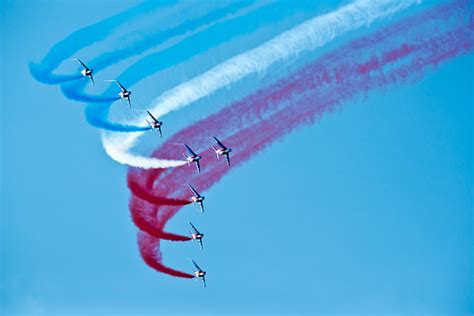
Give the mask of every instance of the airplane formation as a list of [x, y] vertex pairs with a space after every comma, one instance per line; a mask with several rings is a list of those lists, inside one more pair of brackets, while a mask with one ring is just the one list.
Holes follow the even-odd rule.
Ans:
[[[222, 156], [226, 159], [227, 166], [230, 166], [230, 154], [233, 150], [225, 146], [217, 137], [213, 137], [215, 144], [211, 145], [211, 148], [219, 161]], [[183, 155], [188, 165], [195, 164], [197, 172], [200, 173], [201, 171], [200, 161], [202, 157], [194, 152], [187, 144], [184, 144], [185, 148]], [[190, 201], [195, 206], [199, 207], [200, 212], [204, 214], [204, 203], [205, 197], [199, 194], [195, 188], [190, 183], [188, 186], [192, 193]], [[145, 119], [151, 130], [156, 130], [162, 139], [162, 128], [163, 122], [159, 121], [148, 109], [147, 112], [151, 120]], [[118, 80], [114, 79], [112, 80], [104, 80], [110, 82], [115, 82], [119, 88], [118, 96], [123, 100], [126, 101], [131, 110], [131, 105], [130, 96], [132, 92], [127, 90]], [[85, 79], [86, 78], [90, 80], [92, 86], [96, 85], [93, 78], [93, 69], [89, 67], [78, 58], [72, 60], [74, 60], [78, 62], [83, 69], [79, 71]], [[191, 222], [188, 223], [193, 231], [189, 231], [190, 237], [192, 241], [198, 241], [201, 250], [203, 250], [203, 240], [204, 234], [199, 231]], [[196, 270], [192, 272], [196, 279], [201, 279], [204, 287], [206, 287], [206, 281], [205, 279], [206, 271], [202, 270], [194, 260], [191, 260]]]
[[[227, 165], [230, 166], [230, 153], [232, 149], [227, 147], [215, 137], [213, 138], [217, 145], [211, 145], [212, 150], [214, 151], [216, 155], [218, 160], [219, 160], [221, 156], [225, 157]], [[202, 157], [194, 152], [187, 144], [184, 144], [186, 151], [183, 155], [188, 164], [188, 165], [195, 164], [197, 172], [200, 173], [201, 169], [200, 165], [200, 161]], [[204, 203], [205, 197], [200, 194], [191, 184], [187, 184], [192, 193], [190, 200], [193, 204], [195, 206], [199, 207], [200, 212], [204, 214]], [[199, 231], [190, 221], [189, 223], [193, 231], [190, 234], [191, 240], [195, 240], [199, 242], [201, 250], [203, 249], [203, 240], [204, 234]], [[194, 260], [192, 261], [196, 269], [193, 273], [195, 277], [201, 279], [204, 287], [206, 287], [206, 281], [205, 279], [206, 271], [202, 270]], [[147, 113], [151, 116], [151, 113]]]

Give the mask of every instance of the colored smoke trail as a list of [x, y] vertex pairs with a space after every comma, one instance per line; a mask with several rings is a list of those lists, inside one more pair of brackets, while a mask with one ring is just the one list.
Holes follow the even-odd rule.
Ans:
[[105, 39], [115, 32], [118, 28], [134, 19], [138, 18], [143, 14], [152, 12], [164, 6], [172, 5], [172, 3], [159, 2], [155, 1], [149, 1], [144, 3], [101, 21], [94, 24], [78, 30], [74, 32], [61, 41], [54, 45], [40, 63], [30, 63], [30, 71], [34, 78], [39, 81], [46, 84], [57, 84], [81, 78], [81, 74], [54, 74], [53, 71], [65, 60], [72, 57], [78, 51], [84, 48], [92, 45]]
[[[156, 209], [148, 208], [146, 204], [143, 200], [131, 200], [129, 206], [133, 222], [142, 231], [147, 233], [152, 236], [156, 238], [168, 240], [173, 241], [186, 241], [190, 240], [190, 236], [184, 236], [172, 233], [164, 232], [162, 226], [160, 226], [160, 222], [157, 217], [158, 213], [157, 214]], [[153, 204], [157, 205], [156, 203]]]
[[138, 233], [138, 239], [139, 247], [141, 250], [141, 255], [146, 264], [158, 271], [172, 276], [191, 279], [195, 277], [194, 275], [169, 268], [159, 263], [161, 260], [161, 253], [156, 250], [160, 248], [159, 247], [160, 240], [152, 237], [144, 233]]
[[[130, 87], [156, 73], [180, 64], [223, 43], [243, 35], [252, 33], [259, 28], [282, 19], [298, 11], [301, 7], [298, 0], [291, 2], [278, 2], [256, 8], [247, 14], [232, 17], [209, 27], [186, 38], [172, 46], [154, 53], [145, 56], [127, 68], [118, 78], [125, 86]], [[97, 128], [117, 132], [135, 132], [143, 130], [144, 118], [138, 119], [135, 124], [111, 122], [108, 117], [111, 103], [89, 104], [85, 111], [88, 123]], [[62, 89], [68, 98], [82, 98], [74, 89], [68, 90]], [[163, 168], [163, 162], [150, 162], [150, 168]], [[111, 149], [112, 141], [106, 148], [106, 152], [115, 153], [121, 146]], [[129, 165], [133, 166], [140, 166], [133, 163], [140, 163], [148, 158], [144, 156], [143, 159], [137, 159]], [[117, 156], [117, 161], [126, 161], [130, 155]], [[124, 143], [121, 139], [118, 144]]]
[[170, 199], [164, 198], [151, 194], [148, 190], [144, 190], [139, 183], [135, 182], [138, 179], [130, 178], [128, 180], [128, 186], [132, 193], [141, 199], [153, 204], [160, 205], [185, 205], [190, 204], [190, 200], [174, 199]]
[[[61, 89], [64, 95], [70, 99], [83, 102], [92, 103], [86, 109], [86, 115], [90, 124], [99, 128], [130, 132], [144, 132], [151, 129], [147, 126], [129, 126], [118, 123], [109, 122], [107, 118], [111, 104], [120, 99], [117, 95], [117, 88], [113, 85], [102, 95], [92, 95], [83, 92], [84, 87], [89, 84], [89, 80], [75, 80], [84, 78], [80, 74], [66, 75], [55, 75], [51, 73], [68, 55], [78, 50], [78, 46], [74, 46], [69, 38], [74, 39], [81, 43], [91, 44], [95, 41], [105, 38], [108, 33], [112, 33], [115, 29], [109, 18], [107, 23], [96, 23], [108, 30], [101, 30], [98, 37], [96, 24], [74, 33], [65, 40], [56, 45], [39, 65], [30, 65], [31, 71], [35, 78], [45, 83], [61, 83]], [[88, 66], [94, 70], [94, 74], [104, 68], [136, 54], [142, 53], [144, 49], [159, 45], [173, 37], [180, 36], [181, 41], [193, 32], [198, 33], [214, 25], [240, 16], [268, 5], [271, 1], [263, 1], [252, 5], [252, 0], [238, 2], [211, 12], [195, 19], [188, 20], [171, 29], [141, 37], [129, 46], [101, 54], [97, 58], [87, 61]], [[163, 160], [156, 165], [157, 168], [163, 168], [179, 166], [184, 162], [180, 160], [173, 160], [169, 161]], [[137, 10], [132, 15], [142, 14], [154, 7], [148, 4], [144, 9]], [[156, 62], [157, 52], [145, 59], [150, 62]], [[172, 47], [168, 49], [169, 55], [179, 55], [177, 50]], [[138, 63], [146, 69], [150, 68], [141, 59]], [[113, 21], [122, 19], [122, 14], [118, 17], [111, 20]], [[145, 77], [136, 78], [136, 83]], [[260, 19], [254, 19], [262, 23]], [[133, 72], [137, 69], [132, 68]]]
[[[155, 183], [160, 184], [156, 190], [163, 196], [183, 198], [186, 194], [186, 189], [182, 184], [192, 182], [201, 192], [215, 183], [230, 170], [226, 165], [215, 161], [212, 152], [203, 149], [208, 145], [199, 138], [207, 134], [224, 135], [223, 143], [235, 149], [232, 156], [233, 166], [237, 166], [243, 163], [277, 139], [285, 135], [301, 125], [312, 123], [324, 113], [330, 111], [350, 99], [375, 89], [420, 79], [426, 70], [462, 54], [469, 53], [474, 50], [473, 32], [474, 28], [473, 10], [464, 1], [450, 6], [441, 6], [424, 14], [419, 18], [412, 18], [384, 29], [374, 34], [355, 41], [313, 62], [287, 79], [279, 82], [223, 109], [219, 112], [178, 132], [161, 148], [155, 152], [154, 156], [166, 157], [177, 154], [177, 149], [170, 143], [192, 138], [194, 144], [202, 150], [203, 161], [213, 161], [208, 165], [203, 165], [203, 172], [199, 175], [186, 168], [177, 168], [170, 170], [152, 170], [130, 169], [129, 178], [140, 178], [146, 190]], [[160, 255], [153, 258], [148, 257], [145, 261], [149, 266], [161, 272], [168, 273], [163, 263], [159, 247], [159, 241], [143, 232], [139, 232], [139, 246], [142, 257], [155, 250], [149, 248], [155, 247]], [[165, 205], [159, 206], [147, 203], [132, 195], [131, 204], [137, 202], [155, 215], [153, 224], [161, 230], [180, 208]], [[251, 120], [241, 129], [234, 129], [246, 120]], [[404, 41], [394, 42], [393, 36], [399, 36]], [[434, 24], [446, 28], [442, 30], [430, 27]], [[178, 276], [173, 269], [171, 275]]]
[[[415, 0], [398, 1], [394, 0], [375, 1], [367, 0], [358, 0], [335, 11], [310, 19], [255, 48], [232, 58], [201, 75], [164, 93], [153, 102], [151, 111], [160, 117], [171, 111], [177, 110], [215, 92], [215, 91], [231, 84], [250, 74], [260, 72], [275, 63], [297, 55], [304, 51], [309, 51], [321, 46], [344, 33], [369, 25], [375, 21], [389, 16], [400, 10], [419, 2]], [[102, 139], [104, 148], [111, 158], [122, 164], [149, 169], [161, 165], [160, 159], [138, 156], [130, 152], [143, 133], [124, 134], [112, 133], [102, 133]], [[131, 121], [128, 125], [134, 126], [141, 125], [143, 119]]]
[[[217, 27], [219, 23], [227, 25], [223, 22], [234, 20], [235, 36], [244, 32], [238, 26], [243, 21], [249, 32], [256, 25], [262, 24], [266, 21], [279, 18], [285, 13], [282, 3], [272, 9], [280, 13], [268, 19], [264, 16], [268, 12], [263, 8], [273, 2], [269, 0], [253, 4], [253, 1], [241, 1], [216, 10], [197, 18], [188, 20], [175, 27], [162, 32], [158, 32], [139, 39], [127, 47], [102, 54], [86, 63], [94, 70], [95, 74], [103, 68], [118, 62], [123, 59], [142, 52], [142, 50], [161, 44], [172, 37], [180, 35], [180, 41], [187, 39], [185, 48], [181, 42], [165, 50], [167, 55], [162, 52], [154, 53], [141, 59], [126, 70], [120, 77], [126, 79], [128, 83], [133, 84], [147, 77], [146, 70], [150, 76], [155, 70], [150, 71], [157, 62], [158, 57], [168, 57], [161, 61], [159, 69], [170, 66], [169, 62], [172, 56], [180, 56], [180, 50], [192, 55], [191, 47], [200, 47], [191, 35], [203, 39], [209, 34], [198, 34], [214, 25], [213, 32], [229, 35], [228, 33], [222, 31], [222, 26]], [[120, 99], [117, 95], [117, 88], [114, 84], [102, 95], [91, 95], [83, 92], [84, 87], [89, 84], [89, 80], [77, 80], [73, 82], [66, 82], [61, 85], [61, 89], [66, 97], [74, 100], [91, 103], [86, 108], [86, 115], [90, 124], [99, 128], [130, 132], [144, 132], [151, 129], [147, 126], [131, 126], [107, 121], [109, 109], [113, 102]], [[38, 80], [53, 83], [49, 78], [55, 77], [50, 72], [61, 63], [63, 59], [78, 50], [78, 46], [74, 46], [69, 38], [75, 39], [80, 43], [88, 43], [89, 45], [105, 36], [106, 32], [101, 29], [100, 36], [96, 36], [97, 27], [91, 26], [72, 34], [65, 40], [55, 46], [45, 58], [40, 66], [31, 65], [31, 71]], [[186, 162], [174, 159], [156, 161], [155, 168], [166, 168], [180, 166]], [[107, 21], [109, 34], [116, 29]], [[71, 79], [82, 79], [81, 75], [73, 74]], [[248, 17], [244, 16], [253, 11], [257, 11], [257, 15], [253, 14]], [[143, 10], [137, 10], [136, 15], [147, 11]], [[44, 77], [39, 78], [40, 68]], [[290, 6], [292, 10], [298, 6]], [[105, 27], [103, 23], [96, 24]], [[210, 45], [217, 45], [213, 41]]]
[[[219, 8], [204, 15], [192, 19], [186, 20], [174, 27], [167, 29], [161, 29], [150, 34], [145, 34], [129, 45], [105, 52], [87, 62], [87, 65], [94, 70], [94, 74], [127, 58], [141, 54], [145, 51], [153, 47], [157, 47], [173, 39], [179, 40], [175, 45], [196, 33], [201, 32], [211, 26], [244, 14], [261, 7], [265, 6], [268, 2], [262, 2], [252, 6], [250, 0], [237, 2], [223, 8]], [[98, 102], [95, 96], [87, 94], [84, 89], [89, 83], [87, 80], [68, 83], [61, 85], [61, 89], [64, 95], [69, 99], [84, 102]], [[143, 129], [129, 129], [124, 125], [118, 125], [116, 129], [124, 131], [143, 131]], [[114, 93], [116, 90], [116, 86], [112, 85], [111, 89], [106, 90], [106, 94]], [[120, 75], [120, 79], [130, 83], [125, 75]], [[102, 120], [96, 119], [96, 123], [91, 125], [99, 125]], [[151, 53], [151, 55], [158, 57], [158, 53]], [[107, 129], [107, 124], [102, 127]], [[108, 100], [109, 103], [115, 100]], [[102, 115], [96, 115], [98, 118]], [[143, 59], [149, 57], [145, 56]]]
[[[253, 0], [243, 0], [221, 7], [215, 8], [201, 16], [185, 20], [173, 27], [166, 29], [161, 28], [152, 32], [143, 32], [144, 35], [130, 45], [103, 53], [90, 61], [91, 66], [97, 71], [101, 70], [115, 64], [120, 61], [130, 57], [138, 55], [151, 48], [162, 44], [172, 38], [187, 36], [187, 34], [202, 30], [210, 26], [228, 19], [236, 15], [242, 14], [256, 8], [264, 6], [265, 2], [261, 2], [252, 6]], [[189, 6], [184, 9], [191, 10], [193, 6]], [[245, 8], [247, 9], [241, 12]]]

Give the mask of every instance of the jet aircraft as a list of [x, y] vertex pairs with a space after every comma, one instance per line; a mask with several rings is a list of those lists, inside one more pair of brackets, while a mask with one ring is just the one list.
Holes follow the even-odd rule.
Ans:
[[212, 148], [216, 154], [218, 161], [220, 158], [220, 156], [224, 156], [226, 159], [227, 165], [230, 166], [230, 157], [229, 155], [232, 150], [231, 148], [228, 148], [221, 142], [215, 137], [213, 137], [216, 143], [217, 143], [217, 147], [213, 145], [212, 144]]
[[203, 234], [197, 230], [197, 229], [190, 221], [189, 223], [193, 230], [194, 231], [191, 235], [192, 240], [197, 240], [199, 242], [201, 250], [203, 249], [203, 244], [202, 240], [204, 236], [204, 234]]
[[92, 86], [94, 86], [93, 71], [93, 69], [87, 67], [79, 58], [75, 58], [74, 60], [78, 62], [78, 63], [85, 69], [81, 70], [81, 75], [82, 73], [83, 77], [89, 77], [89, 78], [91, 82]]
[[128, 90], [117, 80], [105, 80], [111, 82], [115, 82], [119, 87], [121, 91], [118, 93], [119, 97], [123, 100], [126, 100], [129, 106], [130, 109], [131, 107], [131, 105], [130, 96], [132, 92]]
[[204, 212], [204, 209], [203, 202], [205, 198], [205, 197], [201, 195], [189, 184], [188, 185], [193, 194], [192, 198], [191, 196], [191, 201], [194, 205], [199, 204], [201, 212]]
[[162, 137], [162, 132], [161, 127], [163, 124], [164, 123], [158, 120], [148, 111], [147, 112], [153, 121], [146, 120], [146, 121], [152, 129], [156, 129], [161, 137]]
[[205, 279], [206, 271], [204, 271], [198, 266], [194, 260], [192, 260], [193, 263], [197, 270], [198, 271], [194, 271], [193, 273], [196, 278], [201, 278], [202, 282], [203, 282], [203, 286], [206, 287], [206, 281]]
[[200, 164], [199, 162], [202, 157], [198, 155], [186, 144], [184, 144], [187, 150], [187, 155], [186, 153], [182, 153], [185, 158], [189, 166], [191, 163], [195, 163], [196, 164], [197, 172], [200, 173]]

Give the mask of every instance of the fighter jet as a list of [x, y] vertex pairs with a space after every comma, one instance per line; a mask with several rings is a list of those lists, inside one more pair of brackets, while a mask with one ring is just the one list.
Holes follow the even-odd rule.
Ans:
[[81, 70], [81, 74], [85, 77], [89, 77], [89, 78], [91, 82], [92, 86], [94, 86], [93, 71], [93, 69], [87, 67], [79, 58], [75, 58], [74, 60], [78, 62], [78, 63], [85, 69]]
[[227, 164], [229, 167], [230, 165], [230, 159], [229, 155], [232, 150], [231, 148], [228, 148], [224, 145], [215, 137], [213, 137], [217, 144], [217, 147], [213, 145], [211, 146], [214, 151], [216, 154], [218, 161], [220, 158], [220, 156], [224, 156], [226, 158]]
[[187, 153], [182, 153], [185, 158], [188, 164], [189, 165], [194, 162], [195, 163], [197, 168], [197, 172], [200, 173], [200, 165], [199, 161], [201, 158], [201, 156], [197, 155], [187, 144], [183, 144], [186, 148], [189, 155], [185, 154]]
[[188, 186], [193, 193], [193, 196], [191, 197], [191, 201], [194, 205], [199, 204], [201, 212], [203, 213], [204, 211], [203, 200], [204, 202], [205, 197], [200, 195], [189, 183]]
[[200, 233], [196, 228], [190, 221], [189, 223], [192, 228], [194, 232], [195, 233], [191, 233], [191, 236], [192, 240], [196, 240], [199, 241], [200, 247], [202, 251], [203, 248], [203, 244], [202, 240], [204, 236], [204, 234]]
[[130, 109], [131, 107], [131, 105], [130, 96], [132, 92], [128, 90], [117, 80], [105, 80], [111, 82], [115, 82], [119, 87], [122, 90], [117, 94], [119, 95], [121, 99], [126, 100], [128, 103]]
[[156, 129], [161, 137], [162, 137], [162, 132], [161, 127], [163, 124], [163, 122], [159, 121], [148, 111], [147, 112], [153, 121], [150, 121], [146, 120], [149, 125], [152, 129]]
[[202, 282], [203, 282], [203, 286], [206, 287], [206, 283], [205, 279], [206, 271], [204, 271], [198, 266], [194, 260], [192, 260], [193, 263], [197, 270], [192, 273], [194, 274], [196, 278], [201, 278]]

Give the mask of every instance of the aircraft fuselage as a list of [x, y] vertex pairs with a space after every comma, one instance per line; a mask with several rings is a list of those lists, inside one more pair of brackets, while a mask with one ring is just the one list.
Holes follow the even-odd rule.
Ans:
[[222, 156], [228, 155], [228, 154], [233, 150], [229, 148], [223, 149], [222, 148], [217, 150], [216, 149], [216, 153]]
[[194, 240], [198, 240], [202, 239], [204, 235], [200, 233], [193, 233], [192, 235], [191, 233], [191, 238]]
[[188, 163], [197, 162], [201, 159], [201, 156], [197, 155], [195, 156], [190, 156], [186, 157], [186, 159]]
[[119, 96], [122, 98], [127, 98], [131, 95], [131, 91], [121, 91], [123, 92], [119, 92]]
[[82, 75], [85, 76], [91, 76], [93, 72], [93, 71], [94, 70], [90, 69], [86, 68], [88, 69], [83, 69], [81, 72]]
[[153, 122], [152, 121], [151, 126], [153, 129], [157, 129], [161, 127], [162, 126], [162, 122]]
[[192, 202], [195, 203], [200, 203], [204, 201], [205, 197], [203, 196], [195, 196], [191, 197]]
[[195, 276], [201, 278], [205, 276], [206, 274], [206, 272], [204, 271], [195, 271], [194, 274]]

